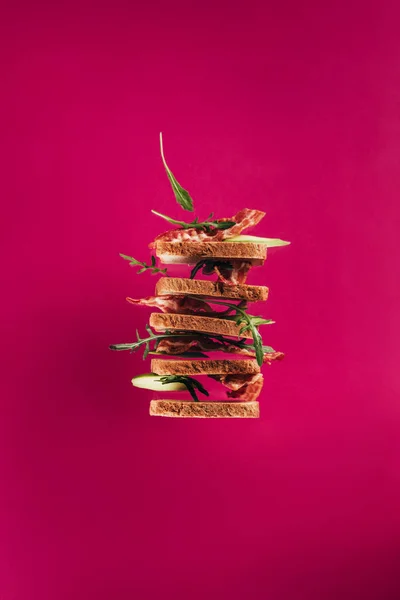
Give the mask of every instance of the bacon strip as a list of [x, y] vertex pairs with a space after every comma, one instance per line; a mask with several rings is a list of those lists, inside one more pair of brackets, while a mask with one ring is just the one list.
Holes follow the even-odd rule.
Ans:
[[[175, 339], [167, 338], [160, 341], [157, 347], [157, 352], [173, 355], [178, 355], [190, 350], [203, 352], [220, 351], [228, 353], [253, 357], [255, 354], [254, 350], [247, 348], [240, 348], [235, 345], [223, 342], [219, 340], [207, 339], [199, 339], [195, 338], [191, 339], [177, 337]], [[278, 360], [282, 360], [285, 355], [281, 352], [264, 353], [264, 363], [271, 364], [272, 361]]]
[[220, 219], [220, 221], [235, 221], [236, 225], [232, 226], [230, 229], [224, 230], [217, 230], [222, 235], [220, 239], [224, 239], [235, 236], [240, 235], [242, 231], [247, 228], [252, 227], [258, 224], [264, 217], [266, 213], [262, 211], [251, 209], [243, 209], [230, 219]]
[[126, 298], [127, 301], [132, 304], [155, 307], [159, 308], [162, 312], [171, 313], [200, 314], [214, 312], [208, 304], [192, 298], [188, 298], [187, 296], [175, 295], [164, 295], [160, 296], [151, 296], [146, 298], [138, 299]]
[[263, 386], [263, 377], [262, 373], [258, 373], [251, 375], [239, 375], [235, 374], [229, 375], [216, 375], [212, 377], [221, 382], [221, 384], [228, 388], [227, 397], [232, 399], [236, 399], [242, 401], [253, 401], [259, 396]]
[[252, 266], [251, 262], [247, 261], [240, 262], [236, 261], [232, 261], [229, 263], [234, 269], [228, 268], [224, 269], [223, 267], [219, 266], [214, 266], [214, 270], [218, 277], [218, 281], [230, 285], [244, 284], [246, 281], [248, 273]]
[[241, 387], [236, 391], [232, 391], [227, 393], [228, 398], [232, 399], [236, 399], [243, 402], [252, 401], [256, 400], [259, 396], [263, 387], [263, 375], [260, 373], [252, 377], [257, 378], [246, 383], [245, 385]]
[[173, 355], [181, 354], [190, 350], [196, 351], [207, 352], [220, 349], [221, 342], [206, 338], [204, 339], [194, 338], [190, 339], [186, 338], [181, 338], [177, 337], [163, 339], [158, 343], [157, 350], [159, 352], [164, 352]]
[[216, 229], [209, 233], [205, 231], [194, 228], [183, 229], [179, 228], [167, 231], [157, 236], [151, 246], [153, 247], [157, 241], [170, 242], [183, 242], [188, 241], [199, 242], [212, 241], [217, 242], [240, 234], [244, 229], [255, 226], [266, 214], [262, 211], [251, 209], [243, 209], [234, 216], [230, 218], [219, 219], [218, 222], [234, 221], [235, 225], [226, 230]]

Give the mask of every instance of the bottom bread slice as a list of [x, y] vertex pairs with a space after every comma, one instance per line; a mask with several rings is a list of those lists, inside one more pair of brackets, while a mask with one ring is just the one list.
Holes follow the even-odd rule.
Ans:
[[150, 403], [150, 415], [155, 416], [191, 418], [259, 418], [259, 404], [257, 401], [245, 402], [195, 402], [172, 400], [152, 400]]

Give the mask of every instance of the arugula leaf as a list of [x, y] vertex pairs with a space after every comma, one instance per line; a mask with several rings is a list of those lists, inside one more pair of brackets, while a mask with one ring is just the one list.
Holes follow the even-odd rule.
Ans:
[[151, 210], [152, 213], [162, 218], [168, 222], [172, 224], [177, 225], [184, 229], [194, 228], [206, 231], [207, 233], [211, 233], [215, 230], [225, 230], [231, 228], [237, 223], [233, 221], [208, 220], [213, 217], [213, 212], [208, 216], [206, 221], [200, 222], [197, 217], [191, 222], [187, 223], [187, 222], [177, 220], [158, 212], [154, 210]]
[[[274, 323], [274, 321], [257, 316], [253, 316], [251, 317], [252, 321], [252, 324], [257, 327], [260, 325], [265, 324], [270, 324]], [[243, 333], [249, 329], [249, 325], [245, 325], [240, 332], [244, 332]]]
[[270, 353], [274, 353], [275, 351], [272, 347], [268, 346], [264, 346], [263, 344], [263, 353], [265, 354]]
[[120, 253], [119, 256], [125, 260], [129, 261], [130, 266], [138, 266], [142, 267], [137, 271], [137, 274], [141, 274], [147, 270], [150, 270], [152, 274], [160, 273], [167, 274], [167, 268], [161, 269], [156, 267], [156, 260], [154, 256], [151, 257], [151, 264], [149, 265], [134, 258]]
[[199, 270], [204, 266], [205, 261], [203, 260], [201, 260], [193, 267], [190, 273], [190, 279], [194, 279], [194, 278]]
[[209, 393], [200, 382], [193, 378], [188, 376], [174, 375], [170, 375], [166, 376], [162, 376], [159, 380], [162, 384], [177, 383], [181, 383], [185, 386], [195, 402], [199, 402], [196, 392], [196, 390], [205, 395], [209, 397]]
[[160, 131], [160, 148], [161, 156], [168, 178], [170, 181], [176, 200], [184, 210], [190, 211], [194, 211], [193, 202], [187, 190], [184, 189], [178, 182], [170, 170], [166, 162], [164, 155], [163, 146], [162, 134]]

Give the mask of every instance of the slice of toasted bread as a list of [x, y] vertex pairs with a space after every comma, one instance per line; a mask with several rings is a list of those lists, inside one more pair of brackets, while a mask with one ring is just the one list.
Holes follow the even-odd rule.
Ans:
[[254, 264], [262, 265], [265, 260], [267, 255], [267, 248], [265, 244], [259, 244], [251, 242], [245, 243], [223, 242], [167, 242], [159, 241], [155, 243], [155, 249], [157, 257], [164, 263], [168, 264], [173, 263], [190, 264], [206, 258], [225, 260], [250, 261]]
[[200, 360], [160, 359], [156, 358], [151, 360], [151, 372], [160, 375], [194, 375], [211, 374], [215, 375], [236, 374], [241, 374], [245, 375], [259, 373], [260, 368], [255, 359], [242, 359], [228, 360], [224, 359], [218, 360]]
[[155, 416], [189, 418], [259, 418], [259, 404], [257, 401], [245, 402], [193, 402], [173, 400], [152, 400], [150, 404], [150, 415]]
[[240, 337], [248, 339], [252, 339], [252, 334], [248, 331], [241, 334], [240, 330], [244, 325], [237, 325], [234, 320], [194, 315], [188, 315], [161, 313], [151, 313], [150, 318], [150, 324], [156, 331], [173, 330], [181, 330], [205, 333], [211, 333], [234, 337]]
[[187, 295], [185, 294], [198, 295], [206, 297], [222, 297], [232, 299], [242, 299], [251, 302], [263, 301], [267, 300], [269, 289], [265, 286], [260, 286], [241, 284], [227, 284], [217, 281], [201, 280], [167, 277], [162, 277], [157, 281], [156, 288], [156, 295], [178, 294]]

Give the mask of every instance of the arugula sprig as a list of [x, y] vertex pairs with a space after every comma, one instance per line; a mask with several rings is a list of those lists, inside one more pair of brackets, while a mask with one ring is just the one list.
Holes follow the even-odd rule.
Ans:
[[177, 225], [181, 228], [186, 229], [192, 228], [199, 229], [205, 231], [209, 234], [216, 230], [225, 230], [232, 227], [237, 223], [234, 221], [229, 221], [211, 220], [214, 214], [215, 213], [210, 213], [210, 214], [205, 221], [201, 222], [196, 218], [191, 222], [187, 223], [187, 222], [177, 220], [167, 216], [154, 210], [151, 210], [152, 213], [162, 218], [172, 224]]
[[140, 347], [144, 345], [143, 359], [145, 359], [149, 353], [151, 349], [150, 344], [154, 343], [153, 351], [156, 350], [159, 342], [163, 339], [170, 337], [170, 333], [166, 332], [162, 334], [155, 334], [147, 323], [145, 327], [149, 335], [147, 338], [141, 338], [138, 329], [136, 329], [136, 333], [137, 341], [135, 342], [119, 344], [114, 344], [109, 346], [110, 350], [121, 351], [127, 351], [133, 352], [140, 348]]
[[[262, 338], [257, 328], [263, 324], [271, 324], [275, 322], [258, 316], [249, 315], [240, 304], [236, 305], [229, 302], [216, 300], [213, 297], [212, 303], [226, 306], [231, 308], [237, 315], [233, 318], [238, 326], [242, 325], [239, 331], [239, 335], [242, 335], [248, 331], [251, 333], [253, 340], [253, 345], [258, 365], [262, 366], [264, 354]], [[195, 296], [188, 295], [189, 298], [194, 298], [203, 302], [207, 301]]]
[[167, 268], [161, 269], [156, 267], [156, 260], [154, 256], [151, 257], [151, 264], [149, 265], [134, 258], [120, 253], [119, 255], [125, 260], [129, 261], [130, 266], [139, 266], [141, 267], [137, 272], [139, 275], [147, 270], [150, 270], [152, 274], [160, 273], [167, 274]]
[[172, 331], [167, 330], [163, 333], [159, 334], [154, 334], [154, 333], [147, 323], [145, 327], [149, 335], [147, 338], [141, 338], [137, 328], [136, 333], [137, 341], [128, 343], [116, 344], [110, 345], [109, 349], [116, 351], [127, 351], [134, 352], [142, 346], [144, 346], [143, 360], [145, 360], [151, 350], [151, 344], [153, 344], [153, 352], [157, 350], [158, 345], [161, 340], [170, 338], [179, 337], [179, 338], [186, 337], [192, 338], [195, 337], [210, 337], [205, 334], [195, 333], [197, 332], [179, 331]]
[[178, 203], [185, 210], [190, 211], [194, 210], [192, 198], [190, 197], [189, 192], [182, 187], [178, 182], [167, 165], [164, 154], [163, 147], [162, 133], [160, 131], [160, 149], [162, 161], [172, 188], [176, 199]]
[[[149, 335], [147, 338], [141, 338], [137, 329], [136, 332], [137, 342], [114, 344], [109, 346], [110, 349], [116, 351], [127, 351], [134, 352], [144, 345], [144, 350], [143, 359], [146, 358], [150, 351], [155, 352], [160, 341], [164, 339], [170, 339], [186, 337], [191, 338], [208, 339], [206, 340], [214, 339], [226, 345], [234, 345], [240, 348], [250, 347], [250, 345], [246, 343], [246, 339], [228, 339], [219, 334], [205, 334], [198, 332], [192, 332], [176, 330], [172, 331], [168, 330], [160, 334], [154, 334], [149, 325], [146, 325], [146, 330]], [[151, 350], [151, 344], [153, 345], [153, 349]]]
[[206, 396], [209, 396], [209, 393], [200, 382], [193, 378], [188, 376], [174, 375], [170, 375], [166, 376], [162, 376], [159, 380], [163, 385], [173, 383], [181, 383], [186, 386], [187, 389], [194, 401], [199, 402], [196, 392], [196, 390]]

